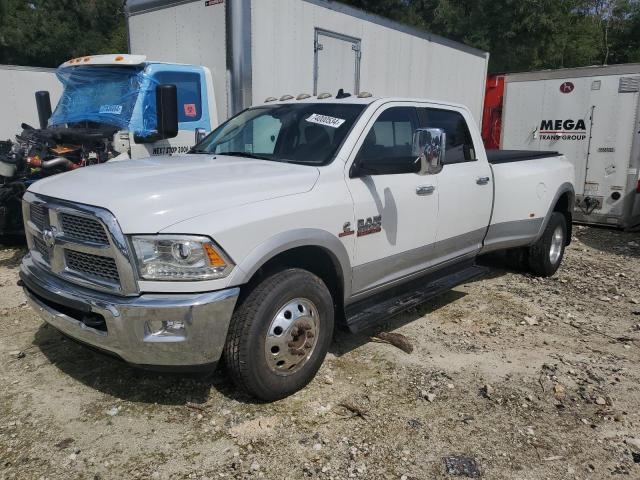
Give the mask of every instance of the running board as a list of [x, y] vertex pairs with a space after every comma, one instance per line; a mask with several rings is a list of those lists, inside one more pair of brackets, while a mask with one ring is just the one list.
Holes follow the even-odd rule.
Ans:
[[489, 271], [489, 268], [472, 265], [461, 269], [459, 268], [453, 271], [439, 272], [435, 275], [426, 276], [395, 288], [388, 292], [371, 297], [346, 307], [346, 323], [352, 333], [358, 333], [368, 329], [408, 309], [418, 306], [431, 299], [459, 285], [484, 275]]

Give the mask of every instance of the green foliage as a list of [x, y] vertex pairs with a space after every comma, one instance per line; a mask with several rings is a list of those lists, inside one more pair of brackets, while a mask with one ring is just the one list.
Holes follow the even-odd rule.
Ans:
[[[418, 27], [490, 52], [490, 72], [520, 71], [611, 63], [640, 62], [640, 0], [341, 0], [358, 8]], [[127, 52], [127, 42], [123, 0], [0, 0], [0, 63], [54, 67], [70, 58], [89, 54]]]
[[70, 58], [91, 54], [127, 51], [126, 29], [124, 18], [124, 0], [0, 0], [0, 64], [11, 64], [55, 67]]
[[636, 0], [378, 0], [344, 0], [352, 5], [397, 20], [406, 22], [432, 32], [490, 52], [490, 72], [518, 71], [640, 61], [640, 2]]

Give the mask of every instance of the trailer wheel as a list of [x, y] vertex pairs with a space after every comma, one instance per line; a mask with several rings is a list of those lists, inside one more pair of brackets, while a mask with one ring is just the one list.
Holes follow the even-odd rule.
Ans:
[[546, 277], [552, 276], [558, 269], [563, 259], [567, 233], [567, 228], [565, 216], [558, 212], [552, 212], [551, 217], [542, 235], [538, 241], [530, 247], [529, 254], [529, 268], [534, 275]]
[[305, 270], [292, 268], [278, 272], [268, 277], [255, 286], [241, 302], [234, 313], [225, 344], [224, 357], [226, 367], [235, 384], [260, 400], [271, 401], [283, 398], [303, 388], [312, 380], [324, 360], [332, 338], [334, 322], [334, 309], [331, 294], [320, 278]]

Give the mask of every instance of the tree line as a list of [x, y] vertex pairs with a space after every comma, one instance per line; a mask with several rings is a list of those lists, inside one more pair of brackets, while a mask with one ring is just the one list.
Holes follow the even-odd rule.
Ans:
[[[640, 0], [342, 0], [354, 6], [490, 52], [490, 72], [504, 72], [634, 62], [640, 62]], [[123, 0], [0, 0], [0, 64], [9, 64], [54, 67], [72, 57], [90, 54], [121, 52], [127, 51], [127, 42]]]
[[344, 0], [353, 6], [422, 28], [431, 32], [490, 52], [490, 72], [508, 72], [633, 62], [640, 62], [640, 0]]

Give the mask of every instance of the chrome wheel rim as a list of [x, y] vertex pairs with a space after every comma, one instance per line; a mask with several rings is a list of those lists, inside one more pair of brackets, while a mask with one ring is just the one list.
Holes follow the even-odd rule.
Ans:
[[289, 301], [279, 309], [270, 322], [265, 341], [265, 356], [268, 366], [271, 371], [280, 375], [291, 375], [304, 366], [314, 352], [316, 346], [319, 323], [319, 316], [317, 308], [314, 303], [305, 298], [296, 298]]
[[562, 227], [558, 226], [553, 233], [551, 240], [551, 244], [549, 254], [549, 258], [551, 263], [555, 265], [558, 261], [562, 252], [562, 248], [564, 243], [564, 237]]

